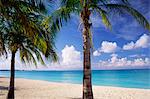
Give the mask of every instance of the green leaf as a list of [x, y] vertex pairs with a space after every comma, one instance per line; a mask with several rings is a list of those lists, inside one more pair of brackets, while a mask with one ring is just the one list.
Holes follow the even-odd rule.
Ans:
[[106, 6], [106, 10], [107, 9], [111, 12], [112, 12], [127, 13], [133, 16], [138, 22], [140, 24], [145, 28], [149, 30], [150, 32], [150, 25], [147, 19], [139, 12], [133, 8], [129, 6], [125, 5], [117, 4], [107, 4]]
[[113, 29], [112, 28], [111, 24], [108, 18], [107, 17], [106, 13], [104, 11], [100, 10], [99, 11], [99, 12], [101, 16], [103, 24], [105, 24], [107, 28], [108, 27], [109, 29]]

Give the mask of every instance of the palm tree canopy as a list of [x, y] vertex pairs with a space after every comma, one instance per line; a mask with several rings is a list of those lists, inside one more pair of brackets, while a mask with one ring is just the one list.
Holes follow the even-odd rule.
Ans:
[[6, 48], [11, 51], [15, 51], [19, 50], [20, 52], [20, 57], [23, 62], [27, 62], [31, 61], [35, 63], [36, 65], [36, 60], [33, 55], [33, 52], [36, 56], [37, 60], [44, 64], [44, 62], [41, 55], [43, 54], [47, 59], [51, 59], [53, 61], [57, 61], [57, 56], [55, 50], [55, 46], [54, 42], [56, 34], [53, 29], [53, 32], [50, 28], [45, 25], [47, 24], [43, 22], [43, 19], [46, 18], [45, 14], [44, 14], [46, 10], [44, 5], [43, 5], [41, 0], [29, 0], [31, 1], [25, 0], [8, 0], [6, 3], [6, 0], [0, 0], [0, 40], [1, 44], [0, 51], [1, 55], [3, 55], [5, 51], [6, 53]]
[[[43, 54], [48, 57], [49, 57], [49, 53], [51, 56], [53, 61], [57, 60], [57, 56], [55, 52], [53, 50], [50, 44], [44, 40], [45, 39], [39, 36], [34, 39], [30, 38], [23, 33], [20, 29], [20, 28], [15, 25], [13, 23], [13, 25], [9, 27], [5, 26], [5, 28], [3, 28], [3, 29], [0, 33], [3, 46], [3, 50], [0, 52], [6, 51], [6, 48], [8, 53], [9, 51], [14, 52], [19, 51], [20, 53], [20, 57], [23, 62], [31, 62], [35, 63], [35, 65], [37, 64], [36, 61], [37, 60], [41, 62], [43, 64], [44, 64], [43, 57], [42, 59], [42, 54]], [[35, 58], [36, 56], [36, 60]]]
[[[51, 24], [54, 30], [59, 30], [62, 25], [63, 22], [67, 22], [71, 17], [72, 12], [73, 13], [76, 14], [80, 16], [83, 9], [86, 7], [90, 12], [91, 13], [95, 14], [95, 13], [100, 15], [101, 18], [103, 23], [107, 28], [112, 29], [112, 26], [109, 20], [109, 14], [128, 14], [134, 17], [134, 19], [136, 19], [138, 23], [144, 27], [144, 28], [149, 30], [150, 32], [150, 25], [148, 21], [142, 14], [132, 7], [128, 1], [129, 0], [117, 0], [115, 3], [110, 0], [61, 0], [61, 2], [60, 7], [51, 14], [47, 20], [46, 20], [48, 24], [52, 23], [54, 24]], [[90, 41], [91, 45], [91, 48], [93, 48], [92, 39], [92, 35], [90, 31], [89, 32]], [[82, 21], [81, 24], [83, 24]], [[92, 23], [91, 24], [92, 26]]]
[[70, 19], [71, 12], [72, 13], [80, 14], [80, 13], [83, 9], [86, 6], [91, 12], [92, 13], [99, 13], [99, 15], [101, 16], [102, 22], [107, 26], [105, 27], [111, 28], [111, 25], [109, 19], [109, 13], [113, 12], [115, 14], [119, 14], [126, 13], [131, 15], [144, 27], [149, 30], [150, 30], [150, 25], [149, 23], [143, 15], [135, 9], [131, 7], [131, 6], [128, 1], [129, 0], [118, 0], [117, 3], [113, 3], [112, 0], [61, 0], [61, 4], [60, 8], [58, 8], [52, 15], [54, 21], [55, 19], [55, 23], [60, 23], [59, 26], [61, 26], [63, 20], [68, 21], [66, 20]]

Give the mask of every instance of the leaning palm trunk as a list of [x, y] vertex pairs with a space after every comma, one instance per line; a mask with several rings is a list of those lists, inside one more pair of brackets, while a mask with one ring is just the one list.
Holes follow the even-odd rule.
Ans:
[[81, 13], [81, 18], [84, 26], [83, 31], [83, 50], [84, 56], [83, 60], [84, 60], [83, 66], [84, 64], [84, 68], [83, 83], [83, 99], [93, 99], [92, 85], [91, 76], [91, 67], [90, 52], [90, 47], [91, 49], [90, 40], [90, 34], [89, 36], [90, 26], [91, 24], [89, 23], [90, 11], [85, 7]]
[[10, 80], [9, 91], [7, 97], [7, 99], [14, 99], [15, 98], [14, 95], [14, 87], [15, 79], [14, 81], [15, 77], [15, 53], [17, 52], [12, 52], [12, 56], [11, 59], [12, 57], [11, 62], [11, 72], [10, 77], [11, 75]]

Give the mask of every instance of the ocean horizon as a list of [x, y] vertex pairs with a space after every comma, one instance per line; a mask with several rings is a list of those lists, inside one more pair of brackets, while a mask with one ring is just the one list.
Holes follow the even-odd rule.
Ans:
[[[117, 87], [132, 88], [149, 89], [150, 89], [150, 69], [125, 69], [121, 70], [92, 70], [92, 84], [98, 86], [110, 86]], [[56, 71], [50, 70], [48, 71], [44, 70], [45, 71], [40, 70], [36, 71], [37, 70], [32, 70], [28, 71], [24, 70], [17, 70], [16, 73], [16, 78], [22, 78], [36, 80], [42, 80], [51, 82], [66, 83], [78, 84], [82, 84], [83, 72], [82, 70], [70, 70]], [[0, 73], [0, 77], [8, 77], [10, 76], [10, 72], [7, 70], [1, 70]]]

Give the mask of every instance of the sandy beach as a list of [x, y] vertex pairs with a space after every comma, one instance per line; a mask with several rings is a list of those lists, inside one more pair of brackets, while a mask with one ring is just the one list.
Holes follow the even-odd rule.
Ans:
[[[20, 78], [16, 78], [16, 84], [15, 95], [16, 99], [81, 99], [82, 95], [82, 85], [76, 84], [58, 83], [49, 82], [45, 81], [35, 80], [24, 79]], [[148, 89], [143, 89], [129, 88], [111, 87], [97, 86], [93, 86], [94, 98], [97, 99], [149, 99], [150, 95], [150, 90]], [[6, 99], [7, 91], [9, 83], [9, 79], [7, 78], [0, 78], [0, 99]]]

